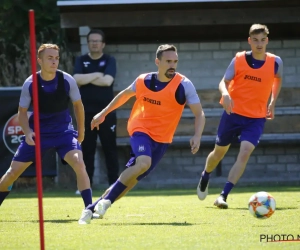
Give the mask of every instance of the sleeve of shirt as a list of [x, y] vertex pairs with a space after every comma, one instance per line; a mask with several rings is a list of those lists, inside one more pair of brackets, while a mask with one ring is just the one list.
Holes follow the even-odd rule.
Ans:
[[26, 79], [22, 87], [21, 93], [20, 97], [19, 106], [23, 108], [29, 108], [31, 103], [32, 98], [31, 97], [29, 89], [31, 84], [32, 84], [32, 76], [30, 76], [30, 77]]
[[278, 68], [276, 73], [275, 71], [276, 77], [277, 78], [282, 78], [283, 74], [283, 63], [282, 59], [278, 56], [276, 56], [275, 58], [275, 62], [278, 64]]
[[76, 82], [74, 78], [69, 74], [65, 72], [64, 73], [64, 79], [68, 82], [70, 87], [69, 94], [71, 101], [74, 102], [80, 100], [81, 98], [80, 92]]
[[81, 57], [77, 57], [75, 60], [74, 70], [73, 71], [73, 75], [78, 74], [83, 74], [83, 69]]
[[195, 87], [191, 81], [187, 78], [186, 78], [180, 83], [183, 85], [185, 93], [186, 101], [187, 104], [193, 104], [200, 103], [200, 99], [195, 88]]
[[136, 83], [137, 79], [129, 86], [131, 86], [131, 90], [135, 92], [136, 92]]
[[234, 78], [235, 74], [235, 64], [236, 58], [234, 57], [226, 70], [224, 77], [225, 80], [230, 81]]
[[110, 56], [109, 61], [108, 59], [107, 65], [105, 69], [104, 75], [109, 75], [113, 77], [114, 79], [116, 76], [116, 71], [117, 73], [116, 65], [116, 61], [114, 57], [112, 56]]

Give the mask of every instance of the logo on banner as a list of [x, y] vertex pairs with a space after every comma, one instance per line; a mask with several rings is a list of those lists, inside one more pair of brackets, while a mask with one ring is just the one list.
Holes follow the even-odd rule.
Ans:
[[[21, 139], [24, 134], [18, 120], [17, 114], [16, 114], [9, 118], [4, 127], [3, 132], [3, 140], [5, 145], [9, 151], [13, 154], [16, 152], [21, 141]], [[28, 117], [30, 114], [31, 113], [28, 113]]]

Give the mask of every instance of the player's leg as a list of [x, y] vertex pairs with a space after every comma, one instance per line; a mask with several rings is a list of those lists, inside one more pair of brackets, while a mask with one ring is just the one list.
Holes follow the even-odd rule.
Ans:
[[135, 179], [131, 181], [128, 185], [126, 189], [117, 197], [115, 201], [119, 200], [120, 199], [127, 194], [130, 190], [134, 188], [139, 181]]
[[135, 165], [132, 166], [135, 171], [128, 171], [129, 168], [125, 169], [121, 174], [121, 175], [125, 173], [125, 178], [120, 178], [111, 186], [107, 189], [101, 197], [92, 204], [88, 205], [82, 212], [81, 216], [78, 222], [80, 224], [89, 224], [94, 212], [100, 216], [97, 218], [103, 218], [106, 211], [111, 205], [113, 203], [124, 195], [137, 184], [137, 176], [139, 175], [135, 173], [140, 171], [139, 168], [141, 169], [148, 164], [150, 165], [149, 160], [151, 163], [151, 158], [148, 156], [139, 156]]
[[83, 141], [81, 144], [82, 151], [83, 155], [83, 160], [85, 164], [88, 175], [90, 180], [91, 186], [93, 185], [93, 179], [95, 167], [94, 163], [95, 159], [95, 155], [97, 143], [97, 129], [91, 130], [90, 125], [90, 123], [93, 118], [94, 114], [85, 113], [85, 136]]
[[[96, 200], [93, 204], [88, 205], [82, 212], [82, 214], [78, 222], [80, 224], [89, 224], [92, 218], [98, 218], [102, 219], [106, 211], [111, 205], [112, 204], [110, 200], [106, 199], [108, 195], [111, 191], [115, 192], [119, 192], [119, 196], [114, 200], [114, 202], [121, 198], [122, 197], [135, 186], [138, 182], [136, 179], [131, 181], [133, 182], [128, 183], [126, 187], [124, 189], [122, 183], [120, 187], [120, 182], [118, 181], [106, 190], [100, 198]], [[121, 189], [121, 193], [120, 193], [120, 189]]]
[[[126, 166], [129, 167], [124, 170], [121, 174], [119, 179], [108, 189], [105, 192], [96, 202], [86, 208], [86, 212], [84, 210], [82, 216], [79, 221], [79, 224], [87, 224], [83, 222], [86, 218], [84, 213], [88, 213], [91, 217], [91, 213], [95, 210], [100, 216], [101, 219], [106, 211], [114, 202], [122, 197], [137, 184], [139, 180], [143, 178], [152, 171], [157, 163], [156, 157], [154, 157], [154, 163], [152, 157], [153, 151], [157, 145], [149, 136], [143, 133], [135, 133], [131, 138], [132, 156]], [[167, 147], [166, 144], [163, 144], [165, 148], [162, 155], [163, 155]]]
[[[147, 135], [143, 133], [135, 133], [133, 137], [131, 138], [132, 156], [128, 163], [126, 165], [127, 169], [122, 172], [120, 176], [118, 181], [122, 183], [126, 183], [126, 188], [115, 198], [113, 197], [115, 201], [122, 197], [138, 183], [142, 179], [146, 177], [156, 166], [165, 153], [169, 145], [170, 144], [159, 143], [155, 142]], [[110, 198], [111, 190], [112, 186], [107, 193], [108, 194], [103, 196], [105, 199]]]
[[241, 143], [239, 153], [236, 161], [231, 169], [229, 173], [228, 180], [225, 185], [219, 197], [214, 204], [220, 208], [228, 208], [228, 205], [226, 201], [228, 195], [231, 191], [234, 186], [238, 181], [244, 172], [250, 156], [255, 148], [259, 144], [259, 139], [263, 131], [265, 120], [264, 118], [260, 118], [256, 119], [243, 117], [243, 125], [241, 133], [240, 138]]
[[77, 178], [77, 182], [78, 190], [81, 191], [86, 189], [90, 189], [90, 181], [87, 173], [85, 167], [83, 160], [82, 151], [80, 150], [71, 150], [65, 155], [64, 160], [72, 167], [75, 172]]
[[102, 219], [106, 211], [114, 202], [122, 197], [138, 183], [137, 177], [145, 172], [150, 168], [151, 164], [151, 157], [146, 155], [140, 155], [136, 160], [134, 165], [124, 170], [121, 174], [118, 180], [95, 202], [91, 205], [90, 205], [85, 208], [91, 211], [94, 211], [100, 215]]
[[7, 197], [11, 190], [13, 184], [18, 178], [34, 160], [35, 156], [35, 147], [33, 146], [28, 145], [25, 141], [25, 137], [24, 136], [14, 156], [10, 166], [6, 173], [1, 177], [0, 182], [0, 206], [6, 197]]
[[[170, 144], [160, 143], [155, 143], [155, 146], [153, 147], [152, 156], [152, 162], [150, 168], [145, 172], [138, 176], [137, 179], [135, 179], [132, 181], [128, 187], [116, 200], [120, 199], [122, 197], [136, 185], [136, 184], [151, 173], [155, 168], [164, 155], [169, 145]], [[127, 167], [131, 167], [130, 161], [127, 165]]]
[[236, 136], [239, 132], [239, 127], [234, 114], [228, 115], [225, 111], [222, 115], [218, 128], [216, 142], [214, 149], [207, 157], [205, 166], [200, 178], [199, 183], [197, 187], [197, 195], [200, 200], [204, 200], [208, 193], [208, 187], [210, 175], [212, 171], [216, 168], [219, 163], [223, 158], [227, 152], [229, 148], [231, 143]]
[[[126, 189], [117, 197], [115, 201], [116, 201], [122, 197], [126, 195], [126, 193], [132, 189], [138, 182], [138, 180], [134, 179], [136, 180], [134, 180], [130, 183], [128, 184]], [[102, 195], [95, 203], [95, 204], [108, 195], [108, 194], [111, 190], [113, 186], [113, 185], [111, 186], [107, 189], [106, 190]]]
[[116, 125], [117, 121], [115, 113], [111, 113], [106, 116], [106, 117], [103, 123], [100, 125], [98, 133], [99, 135], [103, 150], [106, 164], [108, 181], [109, 185], [111, 185], [116, 182], [119, 176], [119, 168], [118, 155], [116, 141]]
[[[155, 142], [153, 146], [152, 145], [152, 150], [151, 165], [148, 169], [148, 170], [143, 173], [137, 177], [138, 178], [132, 180], [125, 190], [119, 195], [115, 201], [126, 195], [126, 193], [132, 189], [137, 183], [150, 174], [155, 168], [164, 155], [169, 145], [169, 144]], [[135, 157], [132, 157], [128, 163], [125, 165], [129, 168], [135, 165], [136, 159], [135, 161]]]
[[0, 180], [0, 207], [4, 200], [9, 194], [12, 188], [13, 183], [18, 179], [18, 178], [26, 169], [32, 162], [22, 162], [12, 161], [10, 166], [6, 173], [4, 174]]
[[153, 149], [152, 145], [153, 141], [149, 136], [143, 133], [134, 133], [130, 139], [131, 146], [133, 154], [133, 156], [130, 160], [128, 166], [120, 175], [119, 179], [111, 186], [110, 190], [107, 195], [102, 198], [107, 199], [112, 203], [127, 189], [132, 186], [135, 181], [140, 175], [144, 173], [150, 168], [152, 161], [152, 153]]
[[[110, 200], [116, 201], [124, 196], [128, 192], [141, 180], [151, 173], [155, 168], [165, 153], [169, 145], [170, 144], [160, 143], [154, 142], [150, 137], [146, 136], [144, 146], [147, 145], [147, 140], [149, 139], [151, 143], [151, 149], [152, 153], [148, 152], [144, 153], [149, 155], [152, 154], [151, 160], [151, 164], [146, 171], [144, 171], [146, 168], [138, 172], [141, 173], [137, 176], [136, 174], [137, 172], [135, 169], [132, 173], [132, 178], [128, 178], [124, 180], [121, 176], [125, 173], [129, 175], [129, 171], [124, 171], [121, 175], [119, 179], [120, 182], [126, 183], [126, 187], [117, 197], [115, 196], [114, 187], [118, 182], [111, 187], [105, 196], [104, 195], [102, 200], [101, 198], [95, 207], [96, 212], [100, 214], [102, 218], [110, 204], [106, 203], [107, 200], [112, 201]], [[135, 155], [140, 155], [144, 147], [141, 147], [141, 139], [138, 146], [137, 142], [132, 142], [132, 146], [133, 152], [132, 157], [127, 164], [128, 170], [134, 169], [139, 166], [139, 162], [143, 160], [144, 155], [139, 156], [135, 159]], [[140, 153], [136, 151], [141, 151]]]
[[246, 168], [246, 165], [250, 157], [250, 156], [255, 148], [255, 146], [250, 142], [246, 141], [242, 141], [241, 144], [239, 153], [237, 157], [237, 159], [230, 171], [229, 173], [228, 180], [230, 182], [234, 184], [235, 185], [238, 181], [244, 172]]
[[206, 164], [204, 169], [201, 175], [197, 188], [197, 193], [198, 197], [200, 200], [204, 200], [208, 194], [208, 190], [210, 175], [212, 172], [223, 158], [228, 150], [230, 146], [231, 145], [225, 146], [219, 146], [215, 144], [214, 150], [209, 154], [206, 160]]
[[73, 169], [76, 175], [77, 183], [78, 190], [80, 191], [85, 207], [92, 203], [92, 193], [90, 184], [90, 180], [88, 175], [86, 169], [83, 159], [81, 148], [76, 138], [74, 138], [73, 134], [69, 133], [65, 133], [60, 136], [59, 139], [55, 139], [56, 141], [56, 148], [58, 155], [68, 163]]
[[226, 209], [228, 208], [227, 199], [228, 194], [230, 193], [234, 186], [242, 175], [246, 167], [249, 158], [255, 147], [253, 144], [247, 141], [242, 141], [241, 144], [239, 153], [236, 161], [231, 169], [229, 173], [228, 180], [225, 185], [220, 195], [216, 200], [214, 203], [214, 205], [220, 208]]

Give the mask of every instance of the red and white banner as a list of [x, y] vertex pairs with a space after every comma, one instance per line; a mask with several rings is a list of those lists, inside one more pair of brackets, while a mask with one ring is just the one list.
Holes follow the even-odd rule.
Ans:
[[[12, 159], [20, 143], [21, 137], [24, 135], [20, 125], [19, 124], [17, 116], [20, 95], [21, 93], [21, 87], [7, 87], [5, 88], [0, 88], [0, 177], [6, 172], [10, 165]], [[57, 174], [56, 154], [54, 150], [51, 150], [43, 156], [42, 165], [42, 172], [43, 176], [56, 176]], [[35, 176], [36, 174], [35, 166], [33, 163], [21, 176]]]

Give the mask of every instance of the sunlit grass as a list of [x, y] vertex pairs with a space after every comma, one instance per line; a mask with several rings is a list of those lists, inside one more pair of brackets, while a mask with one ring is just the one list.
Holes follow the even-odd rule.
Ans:
[[[299, 188], [277, 187], [269, 187], [268, 191], [275, 197], [277, 204], [277, 209], [273, 216], [266, 220], [260, 220], [252, 217], [248, 211], [247, 202], [251, 194], [262, 190], [253, 188], [236, 188], [228, 198], [230, 208], [226, 210], [217, 209], [212, 205], [220, 190], [211, 189], [210, 194], [205, 201], [199, 201], [194, 190], [166, 190], [134, 191], [114, 204], [108, 211], [103, 220], [93, 220], [90, 225], [78, 225], [77, 221], [83, 207], [82, 199], [70, 192], [45, 192], [43, 202], [45, 238], [46, 249], [261, 249], [300, 249], [300, 242], [289, 242], [273, 243], [260, 242], [260, 234], [291, 234], [296, 236], [300, 233], [299, 216], [300, 194]], [[39, 249], [39, 240], [38, 201], [35, 193], [19, 193], [14, 191], [0, 208], [0, 249]]]

